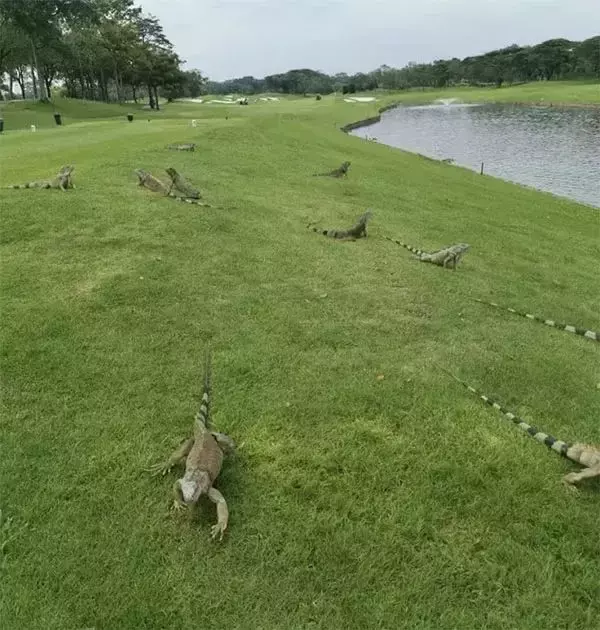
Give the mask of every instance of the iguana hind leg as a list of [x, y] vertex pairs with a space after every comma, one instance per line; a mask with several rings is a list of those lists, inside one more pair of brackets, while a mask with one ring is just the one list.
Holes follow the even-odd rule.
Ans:
[[578, 472], [573, 472], [568, 474], [563, 477], [564, 482], [568, 484], [575, 484], [583, 480], [596, 477], [600, 477], [600, 466], [594, 467], [586, 468]]
[[230, 454], [234, 453], [236, 449], [236, 445], [234, 440], [229, 436], [225, 434], [217, 432], [212, 431], [211, 434], [217, 442], [222, 451], [226, 454]]
[[219, 536], [219, 540], [223, 540], [223, 536], [228, 524], [228, 518], [229, 516], [227, 504], [222, 494], [215, 488], [211, 487], [208, 492], [209, 499], [216, 504], [217, 510], [217, 524], [211, 527], [211, 536], [214, 540]]
[[194, 443], [194, 437], [190, 437], [183, 441], [181, 445], [177, 448], [167, 460], [153, 465], [146, 470], [153, 475], [165, 475], [176, 465], [182, 462], [188, 455]]

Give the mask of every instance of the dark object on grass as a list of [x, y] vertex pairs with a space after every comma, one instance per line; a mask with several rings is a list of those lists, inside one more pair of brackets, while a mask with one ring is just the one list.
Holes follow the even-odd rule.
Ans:
[[128, 115], [127, 113], [127, 120], [130, 122], [132, 122], [134, 118], [133, 114], [129, 113]]
[[56, 125], [61, 126], [62, 124], [62, 118], [60, 113], [54, 113], [54, 118]]
[[2, 133], [4, 128], [4, 121], [1, 117], [0, 119], [0, 133]]
[[319, 94], [316, 95], [316, 100], [319, 101], [322, 99], [322, 96]]

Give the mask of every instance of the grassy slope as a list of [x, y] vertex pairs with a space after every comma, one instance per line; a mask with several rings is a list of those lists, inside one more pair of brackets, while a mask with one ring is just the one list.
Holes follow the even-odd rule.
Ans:
[[[172, 106], [160, 120], [84, 122], [57, 129], [5, 134], [0, 145], [3, 184], [44, 176], [66, 162], [76, 163], [76, 191], [0, 191], [3, 224], [1, 262], [3, 415], [0, 446], [0, 508], [11, 518], [14, 537], [0, 557], [0, 627], [38, 629], [227, 628], [594, 628], [599, 614], [598, 483], [591, 483], [577, 495], [564, 490], [559, 477], [573, 467], [526, 437], [435, 369], [442, 363], [558, 437], [598, 441], [600, 363], [597, 344], [468, 302], [468, 296], [487, 297], [567, 322], [600, 330], [598, 259], [600, 255], [598, 213], [586, 207], [344, 135], [334, 125], [371, 115], [376, 108], [324, 99], [246, 107]], [[214, 346], [214, 420], [243, 446], [217, 482], [230, 504], [231, 524], [226, 543], [217, 546], [207, 539], [215, 511], [210, 505], [195, 524], [169, 512], [171, 480], [148, 478], [142, 468], [166, 455], [190, 429], [197, 402], [203, 348], [209, 340]], [[131, 171], [139, 165], [158, 172], [172, 163], [203, 188], [206, 200], [226, 209], [198, 209], [153, 197], [136, 187]], [[428, 248], [461, 239], [474, 246], [457, 273], [416, 262], [408, 253], [379, 238], [385, 233]], [[376, 212], [368, 239], [354, 243], [334, 243], [304, 229], [309, 218], [332, 227], [349, 225], [369, 205]], [[309, 177], [349, 158], [354, 163], [347, 182]], [[197, 153], [176, 155], [163, 149], [167, 141], [197, 141]], [[190, 118], [206, 117], [196, 130], [187, 125]]]

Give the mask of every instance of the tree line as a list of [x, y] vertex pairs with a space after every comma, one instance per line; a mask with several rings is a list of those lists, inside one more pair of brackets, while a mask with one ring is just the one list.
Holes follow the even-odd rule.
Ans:
[[207, 81], [206, 89], [211, 93], [237, 93], [250, 94], [270, 91], [288, 94], [320, 93], [325, 94], [335, 92], [352, 93], [380, 88], [398, 90], [425, 87], [441, 88], [458, 85], [501, 85], [540, 80], [593, 79], [600, 80], [600, 35], [579, 42], [562, 39], [552, 39], [534, 46], [523, 46], [513, 45], [479, 55], [463, 58], [442, 59], [429, 63], [409, 63], [400, 69], [384, 65], [368, 73], [330, 75], [310, 69], [299, 69], [258, 79], [248, 76], [221, 82]]
[[168, 99], [184, 96], [199, 96], [206, 80], [198, 70], [182, 70], [183, 61], [177, 54], [157, 18], [147, 14], [131, 0], [0, 0], [0, 88], [12, 98], [18, 91], [24, 99], [30, 90], [34, 98], [45, 101], [51, 97], [52, 87], [59, 79], [65, 95], [72, 98], [121, 102], [146, 97], [151, 108], [159, 108], [159, 95]]
[[183, 70], [184, 62], [175, 51], [157, 18], [147, 14], [132, 0], [0, 0], [0, 90], [13, 98], [20, 92], [22, 99], [31, 94], [35, 99], [48, 100], [52, 95], [53, 86], [59, 84], [65, 95], [72, 98], [121, 102], [145, 98], [152, 108], [159, 108], [159, 97], [169, 99], [206, 94], [253, 94], [267, 92], [296, 94], [368, 91], [379, 88], [395, 90], [460, 85], [502, 85], [529, 81], [579, 78], [600, 80], [600, 35], [579, 42], [555, 38], [534, 46], [515, 45], [462, 59], [440, 59], [430, 63], [410, 63], [400, 69], [384, 65], [368, 73], [330, 75], [311, 69], [296, 69], [258, 79], [250, 76], [220, 82], [210, 81], [198, 70]]

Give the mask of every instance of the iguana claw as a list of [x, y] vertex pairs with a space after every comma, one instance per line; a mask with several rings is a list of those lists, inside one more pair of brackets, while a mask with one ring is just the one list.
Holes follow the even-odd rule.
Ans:
[[180, 502], [179, 500], [175, 499], [173, 502], [173, 506], [172, 506], [175, 511], [180, 511], [186, 508], [187, 507], [185, 503]]
[[157, 463], [145, 469], [147, 473], [148, 471], [152, 476], [156, 476], [160, 475], [164, 476], [171, 471], [172, 466], [164, 463]]
[[225, 527], [220, 523], [218, 523], [211, 527], [211, 537], [214, 541], [218, 536], [220, 542], [221, 540], [222, 542], [225, 529]]

